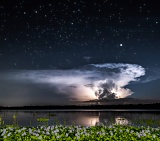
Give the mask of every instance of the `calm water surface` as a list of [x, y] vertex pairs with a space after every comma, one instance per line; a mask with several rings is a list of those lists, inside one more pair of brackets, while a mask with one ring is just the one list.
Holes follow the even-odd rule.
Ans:
[[[0, 123], [2, 126], [2, 121], [4, 121], [4, 124], [17, 124], [21, 126], [34, 126], [47, 124], [50, 125], [60, 124], [65, 125], [81, 125], [85, 126], [106, 125], [119, 124], [128, 125], [132, 125], [137, 126], [142, 125], [146, 126], [146, 123], [151, 123], [151, 122], [156, 125], [153, 126], [160, 126], [160, 111], [156, 110], [139, 110], [135, 109], [131, 111], [123, 110], [115, 110], [109, 109], [111, 110], [28, 110], [22, 111], [24, 110], [12, 111], [0, 111], [0, 119], [1, 119]], [[50, 120], [47, 122], [39, 122], [38, 123], [37, 118], [47, 118]]]

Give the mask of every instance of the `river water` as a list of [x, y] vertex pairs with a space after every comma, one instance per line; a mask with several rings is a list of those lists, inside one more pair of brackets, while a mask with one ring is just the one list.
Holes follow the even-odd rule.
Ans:
[[[106, 125], [119, 124], [123, 125], [146, 126], [150, 124], [150, 125], [155, 126], [160, 126], [160, 111], [158, 110], [140, 110], [136, 109], [130, 110], [111, 110], [113, 109], [107, 110], [82, 110], [84, 109], [78, 110], [71, 110], [67, 109], [69, 110], [12, 110], [8, 111], [4, 110], [5, 111], [0, 111], [0, 124], [3, 125], [3, 124], [8, 125], [13, 124], [17, 124], [21, 126], [28, 126], [49, 125], [55, 125], [59, 124], [66, 125], [80, 125], [87, 126]], [[40, 121], [36, 120], [40, 118], [47, 118], [49, 122], [38, 122]]]

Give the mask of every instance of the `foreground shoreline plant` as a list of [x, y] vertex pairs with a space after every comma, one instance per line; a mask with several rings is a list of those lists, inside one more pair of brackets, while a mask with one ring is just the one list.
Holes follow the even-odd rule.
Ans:
[[117, 140], [129, 141], [140, 140], [147, 141], [145, 140], [154, 141], [160, 141], [160, 128], [146, 127], [140, 126], [142, 127], [126, 126], [119, 125], [105, 126], [66, 126], [58, 125], [50, 126], [24, 127], [18, 127], [11, 125], [13, 126], [6, 126], [0, 127], [0, 140], [9, 141], [15, 140], [18, 141], [63, 141], [61, 140], [70, 141], [85, 141], [100, 140], [104, 141]]

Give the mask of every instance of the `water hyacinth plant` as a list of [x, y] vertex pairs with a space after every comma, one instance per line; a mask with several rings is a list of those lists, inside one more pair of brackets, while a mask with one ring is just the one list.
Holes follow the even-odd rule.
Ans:
[[47, 126], [27, 127], [8, 126], [4, 126], [0, 128], [0, 140], [9, 141], [13, 140], [20, 141], [63, 141], [61, 140], [70, 141], [85, 141], [100, 140], [104, 141], [117, 140], [129, 141], [140, 140], [147, 141], [145, 140], [156, 141], [160, 141], [160, 128], [146, 127], [122, 126], [122, 125], [102, 126], [91, 126], [93, 127], [87, 126], [69, 126], [56, 125], [52, 126]]

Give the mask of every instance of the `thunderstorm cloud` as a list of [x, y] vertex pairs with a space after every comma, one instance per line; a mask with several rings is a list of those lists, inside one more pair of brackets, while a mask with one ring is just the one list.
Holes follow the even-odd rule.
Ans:
[[64, 70], [57, 69], [51, 70], [19, 70], [1, 71], [0, 76], [0, 94], [1, 98], [0, 101], [1, 105], [37, 105], [42, 104], [49, 105], [66, 104], [75, 101], [80, 101], [96, 99], [107, 98], [123, 98], [131, 95], [134, 93], [130, 89], [126, 88], [129, 83], [139, 81], [139, 77], [145, 75], [145, 70], [142, 66], [135, 64], [124, 64], [120, 63], [116, 64], [112, 63], [106, 64], [91, 64], [74, 69]]

